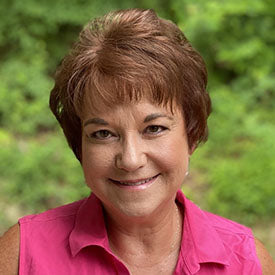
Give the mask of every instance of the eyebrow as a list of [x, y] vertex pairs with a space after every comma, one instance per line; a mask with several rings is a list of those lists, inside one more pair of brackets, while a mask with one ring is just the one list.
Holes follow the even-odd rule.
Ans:
[[173, 120], [173, 118], [172, 117], [165, 114], [159, 113], [154, 113], [152, 114], [151, 114], [145, 117], [147, 118], [144, 119], [144, 123], [146, 123], [161, 117], [168, 118], [169, 120]]
[[88, 119], [86, 122], [85, 120], [84, 127], [88, 125], [89, 124], [104, 125], [104, 126], [109, 125], [108, 122], [107, 123], [104, 119], [98, 118], [91, 118], [93, 119]]
[[[169, 120], [173, 120], [174, 119], [170, 116], [164, 114], [158, 113], [154, 113], [149, 115], [144, 119], [144, 123], [147, 123], [151, 121], [161, 117], [168, 118]], [[103, 119], [99, 118], [91, 118], [93, 119], [89, 119], [84, 123], [84, 127], [88, 125], [89, 124], [93, 124], [106, 126], [110, 124]]]

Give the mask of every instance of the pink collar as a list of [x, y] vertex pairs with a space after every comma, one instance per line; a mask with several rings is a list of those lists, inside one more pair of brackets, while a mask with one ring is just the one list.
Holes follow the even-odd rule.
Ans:
[[91, 245], [100, 246], [110, 253], [111, 253], [109, 246], [108, 238], [104, 220], [103, 209], [100, 201], [93, 193], [86, 199], [85, 199], [79, 208], [76, 216], [75, 223], [74, 227], [70, 235], [69, 240], [72, 255], [74, 258], [78, 252], [83, 248]]
[[203, 211], [196, 205], [185, 197], [180, 189], [177, 193], [177, 200], [180, 204], [184, 210], [184, 222], [182, 240], [180, 256], [183, 261], [179, 260], [177, 266], [176, 271], [180, 271], [184, 268], [180, 265], [184, 262], [187, 268], [191, 274], [197, 273], [200, 268], [200, 263], [215, 263], [223, 265], [229, 265], [228, 256], [231, 252], [226, 250], [222, 240], [211, 223], [204, 211]]
[[[228, 256], [232, 252], [227, 248], [225, 247], [222, 240], [211, 223], [205, 212], [189, 200], [185, 198], [184, 194], [179, 190], [177, 193], [177, 200], [183, 209], [184, 217], [184, 223], [181, 249], [177, 266], [175, 272], [176, 274], [187, 268], [192, 275], [200, 269], [200, 263], [215, 263], [223, 265], [229, 265]], [[72, 255], [74, 257], [85, 247], [94, 245], [102, 247], [107, 252], [114, 256], [109, 247], [107, 232], [105, 226], [102, 206], [100, 201], [93, 193], [86, 199], [85, 199], [79, 208], [77, 213], [74, 227], [69, 238], [69, 242]]]

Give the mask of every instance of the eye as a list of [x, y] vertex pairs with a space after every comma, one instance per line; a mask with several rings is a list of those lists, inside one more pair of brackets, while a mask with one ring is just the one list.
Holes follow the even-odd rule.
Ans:
[[97, 131], [89, 135], [89, 137], [102, 140], [112, 138], [110, 137], [114, 136], [110, 131], [106, 130], [101, 130]]
[[168, 129], [168, 128], [163, 126], [157, 125], [151, 125], [147, 127], [146, 126], [145, 133], [148, 134], [158, 134]]

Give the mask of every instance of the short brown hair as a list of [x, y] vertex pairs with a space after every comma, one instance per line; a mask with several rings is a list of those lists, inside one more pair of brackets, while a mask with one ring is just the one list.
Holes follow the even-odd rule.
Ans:
[[55, 76], [55, 85], [51, 92], [50, 99], [50, 107], [62, 127], [69, 145], [81, 163], [81, 111], [88, 97], [92, 107], [96, 108], [98, 100], [109, 106], [127, 101], [139, 100], [143, 96], [159, 104], [175, 103], [182, 108], [185, 122], [189, 148], [196, 146], [201, 142], [207, 140], [208, 133], [207, 128], [207, 119], [211, 111], [211, 101], [206, 91], [207, 79], [207, 72], [203, 59], [193, 48], [179, 28], [172, 22], [158, 18], [153, 10], [130, 9], [112, 12], [100, 18], [92, 20], [81, 32], [78, 40], [70, 52], [64, 59]]

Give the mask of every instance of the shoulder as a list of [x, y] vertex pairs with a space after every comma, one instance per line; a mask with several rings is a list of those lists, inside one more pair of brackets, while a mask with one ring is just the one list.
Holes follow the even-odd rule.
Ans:
[[234, 221], [223, 217], [212, 213], [210, 212], [204, 211], [212, 225], [217, 231], [222, 232], [225, 234], [232, 235], [245, 235], [253, 238], [252, 232], [250, 228], [249, 228], [244, 225], [238, 223]]
[[224, 241], [235, 245], [238, 249], [238, 253], [240, 253], [242, 257], [246, 257], [252, 260], [255, 258], [259, 261], [261, 266], [263, 275], [268, 275], [275, 274], [275, 269], [274, 262], [272, 258], [264, 246], [259, 240], [254, 237], [251, 229], [243, 225], [228, 219], [207, 212], [208, 217], [211, 219], [213, 225], [217, 231]]
[[19, 253], [20, 235], [20, 231], [19, 224], [17, 224], [13, 226], [1, 237], [0, 238], [0, 274], [13, 275], [18, 274], [19, 258]]
[[256, 256], [255, 252], [254, 237], [251, 229], [250, 228], [231, 220], [205, 211], [205, 215], [206, 214], [211, 225], [215, 230], [215, 231], [219, 236], [223, 242], [225, 244], [233, 250], [237, 249], [238, 254], [242, 254], [242, 257], [247, 257], [251, 259]]
[[68, 219], [73, 218], [76, 214], [80, 206], [85, 199], [78, 201], [65, 205], [50, 209], [42, 213], [31, 215], [26, 216], [18, 220], [20, 225], [27, 223], [31, 223], [48, 222], [57, 220]]
[[[20, 257], [23, 259], [27, 259], [27, 256], [32, 256], [40, 251], [40, 247], [44, 246], [47, 242], [47, 249], [52, 248], [61, 243], [67, 240], [69, 236], [75, 225], [75, 222], [79, 208], [85, 199], [80, 201], [79, 201], [48, 210], [42, 213], [31, 215], [29, 215], [19, 219], [20, 231]], [[22, 263], [20, 260], [20, 264]]]
[[256, 252], [262, 267], [262, 269], [263, 275], [275, 274], [275, 266], [274, 262], [268, 252], [264, 246], [259, 240], [255, 238], [255, 242]]

